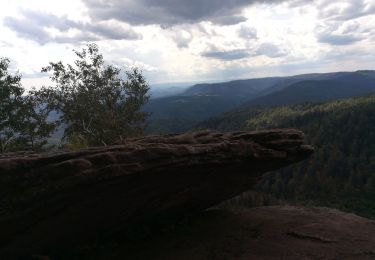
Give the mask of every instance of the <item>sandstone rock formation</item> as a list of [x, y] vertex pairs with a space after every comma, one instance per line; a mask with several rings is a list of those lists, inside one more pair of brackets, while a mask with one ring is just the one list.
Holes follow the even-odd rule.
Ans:
[[286, 206], [272, 206], [255, 208], [234, 212], [219, 210], [212, 210], [204, 212], [192, 219], [186, 227], [182, 225], [171, 231], [159, 234], [134, 244], [130, 247], [123, 247], [124, 243], [112, 249], [108, 253], [107, 257], [114, 260], [127, 259], [133, 259], [144, 260], [148, 259], [159, 260], [204, 260], [208, 259], [245, 260], [368, 260], [375, 259], [375, 221], [367, 219], [351, 214], [328, 208], [306, 208]]
[[153, 136], [129, 140], [124, 144], [114, 146], [51, 154], [33, 154], [2, 156], [0, 162], [0, 259], [10, 259], [24, 255], [43, 254], [76, 246], [86, 241], [100, 239], [110, 235], [120, 229], [125, 229], [151, 219], [184, 215], [198, 212], [252, 188], [257, 182], [264, 172], [274, 170], [306, 158], [313, 152], [313, 148], [303, 144], [303, 135], [300, 131], [289, 129], [279, 129], [268, 131], [252, 132], [220, 133], [208, 131], [193, 132], [181, 135]]

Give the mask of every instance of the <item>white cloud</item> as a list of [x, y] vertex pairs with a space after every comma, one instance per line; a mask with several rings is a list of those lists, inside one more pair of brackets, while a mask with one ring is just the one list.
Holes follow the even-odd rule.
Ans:
[[2, 6], [0, 13], [0, 56], [7, 56], [13, 60], [24, 77], [25, 85], [42, 84], [47, 79], [39, 74], [41, 67], [45, 66], [51, 61], [60, 61], [71, 63], [75, 58], [72, 49], [80, 49], [87, 42], [93, 41], [98, 44], [107, 61], [120, 65], [141, 67], [151, 83], [221, 80], [259, 76], [270, 76], [276, 74], [290, 74], [339, 70], [347, 70], [351, 63], [352, 70], [375, 68], [375, 52], [372, 47], [375, 43], [375, 0], [280, 0], [270, 1], [224, 0], [205, 1], [133, 0], [80, 0], [49, 1], [37, 0], [13, 0]]
[[82, 0], [88, 7], [90, 16], [94, 19], [101, 20], [115, 19], [135, 25], [145, 25], [154, 24], [171, 25], [191, 23], [198, 23], [202, 21], [210, 21], [222, 25], [231, 25], [241, 22], [245, 19], [241, 14], [242, 9], [248, 6], [261, 2], [265, 2], [269, 4], [283, 2], [288, 0], [214, 0], [207, 1], [195, 0], [136, 0]]
[[245, 26], [244, 25], [240, 27], [237, 32], [238, 32], [238, 36], [244, 39], [249, 40], [257, 39], [257, 32], [256, 28], [247, 26]]
[[42, 45], [43, 45], [49, 42], [68, 43], [72, 42], [75, 43], [96, 41], [104, 39], [123, 40], [139, 40], [143, 36], [136, 32], [129, 26], [111, 21], [92, 23], [71, 20], [65, 16], [57, 16], [53, 14], [44, 12], [27, 10], [20, 11], [22, 18], [17, 18], [6, 16], [3, 20], [3, 24], [15, 32], [21, 37], [32, 40]]

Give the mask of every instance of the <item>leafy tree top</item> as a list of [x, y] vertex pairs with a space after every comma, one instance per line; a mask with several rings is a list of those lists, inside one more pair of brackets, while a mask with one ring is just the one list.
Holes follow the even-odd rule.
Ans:
[[141, 107], [148, 101], [149, 97], [148, 93], [149, 87], [141, 71], [136, 68], [124, 73], [117, 67], [105, 64], [103, 57], [96, 44], [90, 44], [81, 51], [74, 51], [77, 57], [73, 65], [69, 64], [65, 65], [61, 62], [52, 62], [46, 67], [41, 72], [51, 72], [51, 80], [56, 83], [56, 87], [44, 87], [40, 92], [48, 101], [49, 106], [61, 113], [59, 120], [66, 125], [64, 136], [66, 140], [84, 142], [90, 145], [105, 145], [122, 141], [127, 137], [142, 134], [148, 114], [141, 111]]

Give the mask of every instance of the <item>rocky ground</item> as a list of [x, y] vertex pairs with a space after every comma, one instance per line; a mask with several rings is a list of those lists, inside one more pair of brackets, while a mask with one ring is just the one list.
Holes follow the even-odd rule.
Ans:
[[126, 233], [139, 226], [157, 220], [166, 221], [171, 218], [181, 218], [199, 213], [221, 202], [253, 188], [265, 172], [278, 169], [309, 157], [315, 151], [312, 147], [304, 144], [304, 136], [301, 131], [290, 129], [277, 129], [268, 131], [223, 133], [208, 131], [192, 132], [180, 135], [150, 136], [138, 139], [128, 139], [124, 144], [48, 154], [17, 154], [3, 155], [0, 160], [0, 259], [13, 259], [34, 254], [56, 254], [96, 243], [100, 243], [117, 233]]
[[355, 215], [328, 208], [306, 208], [287, 206], [273, 206], [256, 208], [235, 212], [220, 210], [209, 210], [196, 217], [192, 221], [173, 229], [137, 242], [130, 247], [114, 243], [110, 255], [91, 255], [92, 259], [148, 259], [173, 260], [177, 259], [186, 260], [205, 260], [209, 259], [216, 260], [232, 259], [241, 260], [249, 259], [260, 260], [283, 259], [287, 260], [322, 259], [332, 260], [357, 259], [375, 259], [375, 222]]
[[123, 144], [50, 154], [9, 154], [0, 156], [0, 259], [50, 259], [54, 260], [97, 259], [244, 259], [375, 259], [375, 222], [363, 218], [331, 209], [316, 208], [270, 207], [236, 211], [207, 209], [253, 188], [265, 172], [278, 169], [309, 157], [314, 151], [313, 147], [304, 144], [303, 132], [291, 129], [276, 129], [267, 131], [222, 133], [207, 131], [192, 132], [180, 135], [154, 136], [128, 140]]

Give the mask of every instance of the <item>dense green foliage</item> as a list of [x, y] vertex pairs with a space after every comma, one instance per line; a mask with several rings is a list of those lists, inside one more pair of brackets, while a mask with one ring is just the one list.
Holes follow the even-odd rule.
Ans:
[[284, 108], [268, 109], [263, 112], [256, 118], [251, 119], [247, 122], [250, 129], [258, 128], [285, 127], [292, 127], [299, 128], [305, 132], [308, 142], [316, 146], [316, 152], [311, 159], [273, 174], [266, 176], [260, 186], [263, 191], [272, 193], [278, 197], [299, 202], [308, 202], [321, 205], [333, 206], [375, 218], [375, 96], [360, 98], [337, 101], [319, 105], [302, 105]]
[[27, 150], [40, 151], [47, 143], [47, 139], [55, 129], [56, 125], [52, 122], [47, 121], [49, 111], [42, 102], [40, 97], [33, 92], [25, 95], [25, 90], [21, 83], [21, 75], [17, 73], [13, 75], [8, 71], [10, 60], [2, 57], [0, 60], [0, 153], [12, 151]]
[[348, 99], [318, 104], [308, 103], [282, 107], [244, 109], [236, 116], [234, 112], [228, 114], [229, 118], [222, 118], [217, 126], [223, 129], [226, 122], [231, 122], [226, 130], [255, 130], [279, 127], [289, 127], [298, 128], [304, 131], [308, 142], [316, 146], [316, 153], [308, 160], [280, 171], [267, 174], [259, 185], [258, 190], [273, 195], [277, 198], [300, 204], [322, 205], [340, 208], [370, 217], [375, 217], [375, 95]]
[[74, 51], [78, 58], [73, 65], [65, 65], [61, 62], [53, 63], [41, 70], [45, 72], [51, 72], [50, 77], [56, 86], [44, 87], [26, 92], [21, 83], [21, 75], [17, 73], [12, 74], [8, 71], [10, 60], [5, 58], [0, 58], [0, 153], [24, 150], [42, 151], [51, 139], [51, 135], [58, 130], [53, 139], [56, 144], [56, 138], [60, 139], [62, 135], [57, 133], [64, 131], [63, 137], [67, 148], [79, 148], [96, 145], [105, 145], [120, 142], [129, 137], [142, 134], [146, 125], [148, 113], [141, 111], [141, 107], [149, 100], [149, 86], [141, 72], [136, 68], [124, 73], [117, 67], [105, 64], [103, 57], [95, 44], [91, 44], [80, 52]]
[[[141, 72], [137, 68], [126, 72], [123, 76], [120, 69], [112, 65], [106, 65], [96, 45], [92, 44], [80, 52], [76, 50], [77, 59], [73, 65], [65, 65], [61, 62], [53, 63], [41, 70], [45, 72], [52, 72], [50, 79], [56, 83], [56, 87], [44, 87], [37, 93], [44, 98], [50, 108], [60, 113], [59, 122], [65, 124], [64, 139], [78, 147], [111, 144], [117, 142], [122, 142], [125, 138], [142, 134], [145, 127], [145, 121], [148, 114], [139, 110], [148, 101], [149, 97], [148, 93], [149, 87]], [[121, 77], [126, 75], [126, 80]]]

